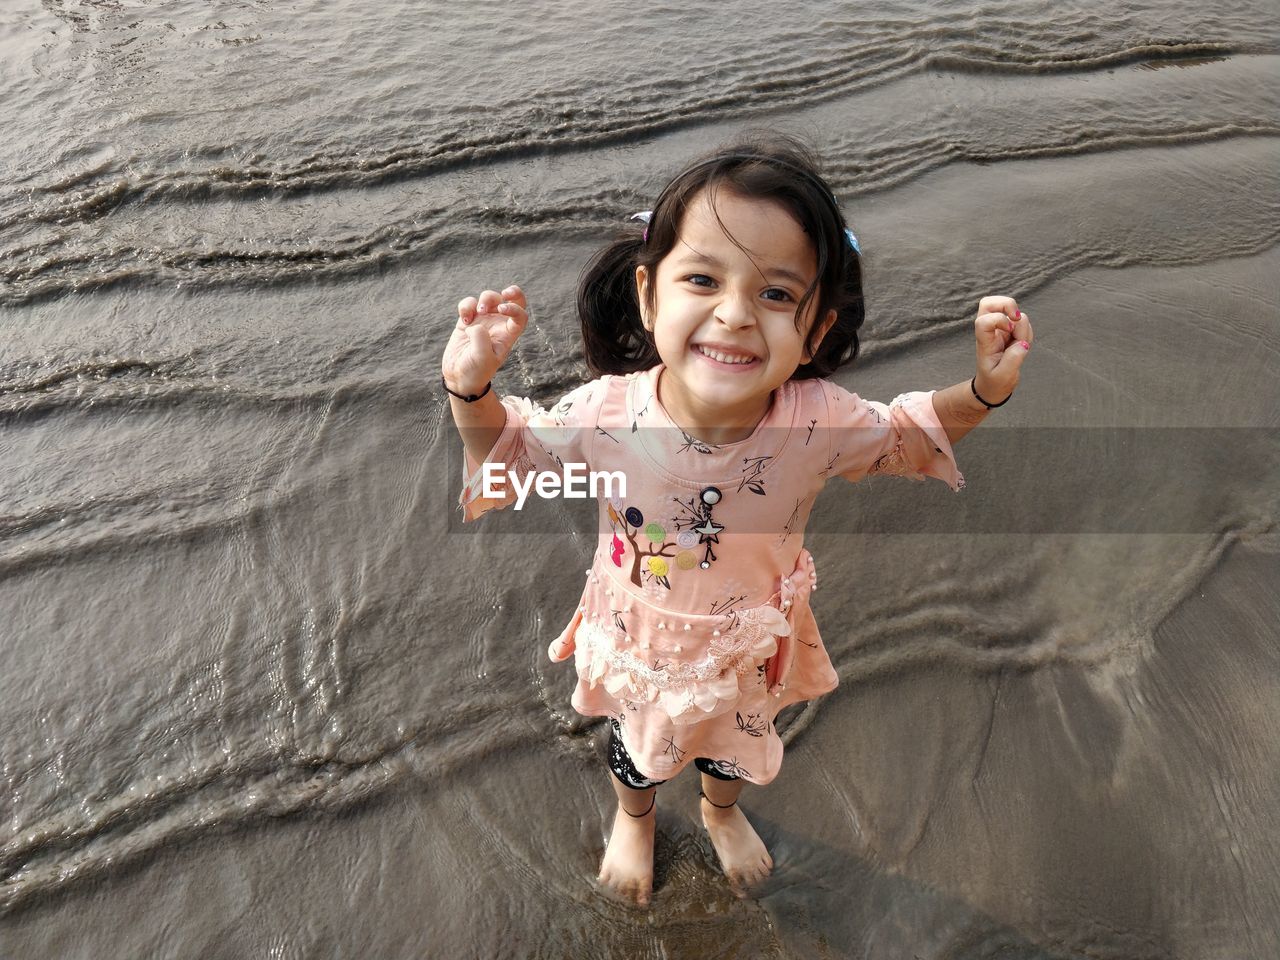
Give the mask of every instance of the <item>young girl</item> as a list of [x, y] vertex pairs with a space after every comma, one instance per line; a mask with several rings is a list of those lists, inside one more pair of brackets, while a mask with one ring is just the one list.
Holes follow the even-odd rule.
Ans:
[[951, 446], [1012, 394], [1032, 338], [1031, 324], [1010, 297], [985, 297], [977, 307], [977, 376], [944, 390], [903, 394], [889, 404], [867, 401], [823, 378], [855, 357], [863, 311], [859, 245], [806, 147], [789, 137], [744, 138], [690, 165], [662, 190], [651, 210], [595, 258], [583, 274], [578, 301], [586, 362], [598, 379], [574, 390], [547, 412], [518, 397], [496, 398], [490, 383], [528, 322], [525, 296], [517, 286], [464, 299], [441, 368], [468, 458], [462, 504], [466, 520], [516, 499], [514, 483], [499, 485], [481, 463], [501, 464], [514, 480], [580, 463], [585, 471], [618, 471], [626, 486], [600, 498], [601, 532], [578, 609], [548, 652], [554, 661], [574, 656], [578, 679], [572, 703], [582, 715], [610, 717], [608, 763], [619, 806], [600, 872], [600, 881], [638, 904], [647, 904], [652, 886], [655, 790], [692, 761], [700, 772], [702, 820], [734, 892], [741, 896], [773, 866], [765, 846], [736, 803], [744, 782], [767, 785], [779, 771], [783, 748], [773, 722], [783, 707], [833, 690], [838, 681], [809, 609], [817, 572], [803, 544], [809, 509], [828, 478], [856, 480], [872, 473], [943, 479], [955, 491], [963, 486]]

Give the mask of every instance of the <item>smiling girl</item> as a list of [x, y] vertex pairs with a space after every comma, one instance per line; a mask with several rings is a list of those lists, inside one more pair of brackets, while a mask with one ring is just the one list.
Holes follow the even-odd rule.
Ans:
[[584, 715], [610, 718], [608, 765], [619, 805], [600, 872], [600, 881], [637, 904], [648, 904], [652, 885], [656, 788], [692, 762], [701, 774], [702, 820], [734, 892], [743, 897], [773, 866], [768, 850], [736, 802], [745, 782], [766, 785], [778, 774], [784, 749], [773, 722], [782, 707], [829, 692], [838, 683], [809, 606], [817, 571], [804, 543], [805, 524], [816, 495], [833, 475], [856, 481], [872, 473], [944, 480], [954, 491], [964, 486], [951, 446], [1012, 394], [1032, 338], [1031, 322], [1009, 297], [984, 297], [977, 308], [977, 375], [943, 390], [902, 394], [889, 404], [865, 400], [824, 378], [856, 356], [863, 309], [860, 248], [808, 149], [792, 138], [773, 134], [746, 137], [688, 166], [668, 183], [641, 221], [600, 252], [585, 271], [577, 298], [586, 360], [596, 379], [576, 389], [547, 412], [521, 398], [494, 396], [491, 381], [528, 323], [525, 296], [518, 286], [465, 298], [441, 365], [468, 460], [462, 504], [466, 519], [511, 502], [514, 495], [488, 496], [480, 481], [486, 461], [519, 472], [562, 468], [567, 463], [626, 474], [626, 495], [600, 499], [600, 535], [576, 613], [548, 650], [553, 660], [575, 659], [574, 708]]

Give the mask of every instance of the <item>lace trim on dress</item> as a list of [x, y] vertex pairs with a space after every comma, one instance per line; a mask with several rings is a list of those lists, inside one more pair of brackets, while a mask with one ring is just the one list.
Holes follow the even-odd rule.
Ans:
[[[903, 447], [903, 439], [900, 434], [897, 439], [893, 450], [879, 458], [868, 470], [868, 474], [882, 474], [887, 475], [917, 477], [918, 473], [911, 465], [905, 455]], [[900, 394], [892, 400], [889, 406], [891, 411], [894, 407], [901, 407], [907, 398], [907, 394]]]
[[898, 476], [915, 476], [916, 472], [909, 463], [904, 453], [902, 439], [899, 437], [893, 450], [881, 457], [869, 468], [868, 473]]
[[620, 647], [627, 639], [625, 634], [609, 626], [589, 621], [582, 622], [577, 632], [578, 652], [587, 654], [586, 678], [592, 687], [601, 681], [612, 696], [656, 702], [674, 723], [691, 723], [723, 711], [739, 698], [739, 678], [754, 673], [760, 664], [777, 652], [777, 637], [790, 634], [791, 627], [785, 615], [776, 607], [766, 604], [738, 612], [724, 631], [709, 640], [705, 656], [694, 662], [665, 659], [661, 651], [655, 651], [651, 663]]

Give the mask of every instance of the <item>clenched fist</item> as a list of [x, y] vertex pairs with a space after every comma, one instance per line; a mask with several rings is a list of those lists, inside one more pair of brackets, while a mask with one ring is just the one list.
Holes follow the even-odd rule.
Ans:
[[1002, 296], [987, 296], [980, 300], [975, 325], [977, 372], [974, 388], [987, 403], [998, 403], [1010, 396], [1018, 384], [1022, 364], [1030, 349], [1033, 333], [1028, 315], [1022, 312], [1013, 298]]

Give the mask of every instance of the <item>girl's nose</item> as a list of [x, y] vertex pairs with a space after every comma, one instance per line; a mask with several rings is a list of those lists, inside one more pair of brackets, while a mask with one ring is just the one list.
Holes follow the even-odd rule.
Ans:
[[726, 294], [717, 304], [714, 314], [717, 320], [730, 329], [738, 329], [750, 326], [755, 322], [754, 314], [750, 305], [741, 297], [730, 294]]

